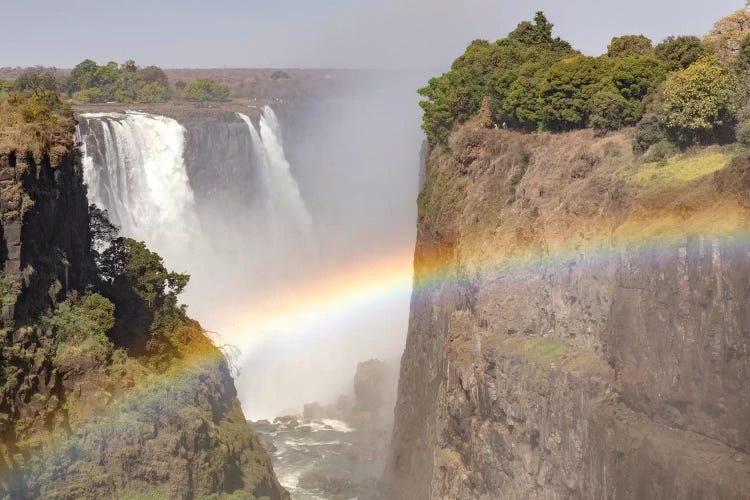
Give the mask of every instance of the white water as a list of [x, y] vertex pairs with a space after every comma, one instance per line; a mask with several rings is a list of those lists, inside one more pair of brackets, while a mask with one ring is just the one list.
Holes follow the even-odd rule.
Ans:
[[169, 118], [141, 113], [129, 112], [125, 114], [113, 113], [83, 114], [82, 118], [88, 122], [99, 121], [102, 127], [102, 142], [93, 137], [98, 153], [96, 160], [82, 137], [84, 178], [88, 188], [89, 201], [108, 210], [112, 221], [120, 227], [122, 234], [146, 242], [172, 266], [181, 266], [181, 270], [189, 265], [189, 250], [200, 230], [194, 200], [184, 162], [185, 130], [178, 122]]
[[312, 220], [301, 196], [299, 187], [291, 172], [291, 168], [284, 151], [278, 119], [274, 112], [269, 106], [265, 106], [262, 111], [260, 122], [260, 135], [249, 117], [241, 112], [235, 114], [247, 124], [256, 157], [256, 163], [260, 166], [265, 196], [265, 206], [269, 220], [273, 221], [270, 226], [275, 240], [284, 239], [283, 231], [294, 231], [308, 243], [312, 236]]

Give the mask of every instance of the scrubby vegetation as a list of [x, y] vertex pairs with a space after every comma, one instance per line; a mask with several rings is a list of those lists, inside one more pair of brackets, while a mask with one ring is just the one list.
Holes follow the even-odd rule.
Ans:
[[32, 153], [37, 156], [48, 154], [54, 159], [66, 153], [71, 145], [75, 124], [70, 106], [56, 91], [16, 85], [17, 90], [0, 95], [0, 153], [18, 150]]
[[230, 92], [228, 88], [212, 79], [207, 78], [205, 79], [198, 79], [190, 83], [186, 84], [182, 92], [183, 99], [194, 102], [221, 101], [225, 101], [229, 99]]
[[654, 47], [650, 39], [638, 34], [613, 37], [606, 54], [596, 57], [583, 55], [566, 42], [553, 36], [553, 26], [541, 11], [532, 22], [523, 22], [506, 37], [491, 43], [482, 39], [472, 42], [464, 54], [454, 61], [450, 71], [430, 81], [419, 93], [426, 98], [420, 103], [424, 111], [423, 127], [431, 145], [445, 144], [452, 127], [470, 120], [484, 109], [490, 112], [481, 125], [527, 131], [561, 132], [591, 127], [601, 134], [637, 125], [633, 150], [640, 155], [651, 151], [655, 158], [694, 144], [729, 143], [736, 139], [750, 146], [750, 12], [748, 6], [720, 20], [702, 40], [693, 36], [669, 37]]

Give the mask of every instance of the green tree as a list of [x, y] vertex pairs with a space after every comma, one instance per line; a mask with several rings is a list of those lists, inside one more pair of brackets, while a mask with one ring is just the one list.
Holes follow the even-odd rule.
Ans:
[[624, 35], [626, 36], [613, 37], [608, 47], [608, 57], [617, 57], [629, 55], [650, 55], [653, 51], [652, 41], [644, 35]]
[[666, 77], [666, 67], [657, 59], [650, 56], [629, 55], [615, 59], [609, 72], [608, 79], [624, 99], [627, 105], [623, 111], [622, 122], [625, 126], [635, 125], [643, 116], [644, 109], [643, 105], [647, 98], [656, 90]]
[[184, 320], [184, 313], [177, 305], [177, 298], [188, 284], [189, 279], [188, 275], [168, 271], [159, 255], [149, 250], [144, 243], [127, 238], [120, 237], [111, 241], [108, 248], [97, 255], [97, 266], [102, 284], [103, 294], [117, 304], [115, 336], [118, 345], [123, 345], [138, 351], [163, 353], [165, 349], [176, 348], [178, 343], [175, 334]]
[[592, 98], [596, 93], [605, 68], [604, 64], [600, 59], [586, 56], [578, 56], [560, 61], [551, 67], [540, 89], [540, 95], [544, 103], [541, 109], [541, 124], [544, 129], [554, 131], [563, 131], [586, 127], [591, 110]]
[[553, 37], [552, 33], [554, 25], [548, 21], [547, 17], [543, 12], [539, 11], [535, 15], [533, 22], [524, 21], [517, 26], [515, 30], [508, 35], [509, 40], [516, 41], [529, 46], [544, 46], [554, 50], [571, 50], [570, 44], [562, 39]]
[[79, 91], [99, 86], [100, 84], [97, 77], [98, 65], [93, 60], [87, 59], [80, 63], [73, 69], [68, 77], [66, 84], [66, 90], [71, 95]]
[[706, 54], [703, 44], [699, 38], [694, 36], [682, 36], [676, 37], [672, 36], [667, 38], [655, 48], [655, 56], [664, 63], [669, 71], [674, 71], [687, 68]]
[[670, 74], [664, 87], [664, 122], [676, 141], [683, 144], [698, 141], [715, 140], [722, 128], [730, 125], [733, 119], [732, 104], [734, 81], [731, 74], [725, 69], [715, 56], [705, 57], [684, 70]]
[[188, 101], [199, 102], [216, 101], [216, 102], [228, 100], [230, 93], [229, 88], [209, 78], [204, 79], [198, 79], [186, 85], [182, 93], [182, 98]]
[[617, 88], [611, 85], [601, 89], [594, 95], [591, 105], [591, 115], [589, 125], [598, 131], [604, 132], [618, 130], [628, 124], [626, 118], [629, 114], [629, 103], [622, 95]]

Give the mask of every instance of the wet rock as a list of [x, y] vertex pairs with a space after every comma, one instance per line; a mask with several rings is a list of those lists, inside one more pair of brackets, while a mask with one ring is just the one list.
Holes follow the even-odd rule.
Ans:
[[323, 406], [319, 403], [316, 402], [314, 403], [305, 404], [303, 414], [305, 420], [311, 421], [316, 420], [320, 420], [326, 417], [326, 415]]
[[291, 428], [295, 428], [299, 426], [299, 417], [292, 415], [287, 415], [278, 417], [274, 418], [274, 423], [279, 423]]

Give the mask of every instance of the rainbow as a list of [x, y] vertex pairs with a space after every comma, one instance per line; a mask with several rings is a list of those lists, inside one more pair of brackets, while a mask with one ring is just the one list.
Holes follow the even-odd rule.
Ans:
[[[650, 210], [636, 207], [622, 220], [600, 217], [562, 227], [552, 225], [525, 241], [519, 241], [515, 232], [492, 234], [480, 227], [474, 232], [465, 234], [460, 242], [420, 241], [416, 249], [404, 248], [357, 265], [343, 268], [334, 274], [307, 281], [275, 293], [268, 299], [225, 311], [226, 315], [234, 315], [236, 327], [224, 340], [245, 349], [255, 341], [280, 330], [290, 331], [320, 318], [353, 310], [367, 311], [373, 302], [401, 293], [420, 293], [464, 280], [490, 280], [498, 277], [523, 278], [541, 267], [586, 259], [587, 264], [604, 265], [628, 252], [662, 253], [675, 251], [690, 239], [729, 239], [745, 249], [750, 241], [750, 211], [732, 198], [681, 211]], [[159, 377], [151, 377], [139, 384], [81, 426], [87, 436], [105, 427], [115, 433], [112, 422], [123, 424], [125, 416], [143, 413], [149, 407], [157, 408], [161, 399], [190, 390], [196, 383], [196, 374], [220, 366], [224, 361], [213, 348], [197, 353]], [[77, 436], [54, 436], [40, 453], [40, 459], [52, 459], [75, 444]], [[0, 480], [9, 481], [13, 476], [0, 474]]]
[[733, 238], [745, 245], [750, 234], [750, 210], [741, 207], [734, 199], [681, 213], [652, 211], [636, 209], [623, 221], [602, 218], [594, 219], [565, 228], [554, 227], [525, 244], [519, 244], [515, 232], [487, 237], [481, 234], [466, 236], [460, 244], [440, 242], [418, 245], [416, 250], [404, 248], [357, 265], [340, 269], [338, 273], [311, 280], [275, 293], [268, 299], [225, 310], [223, 314], [233, 319], [233, 325], [222, 341], [250, 349], [258, 339], [284, 331], [292, 331], [323, 318], [355, 310], [366, 313], [373, 303], [398, 294], [416, 293], [446, 284], [465, 281], [490, 280], [499, 277], [523, 277], [546, 266], [585, 260], [587, 265], [604, 265], [626, 252], [645, 252], [654, 254], [685, 245], [689, 238]]

